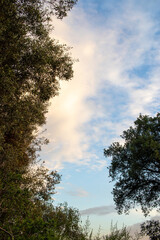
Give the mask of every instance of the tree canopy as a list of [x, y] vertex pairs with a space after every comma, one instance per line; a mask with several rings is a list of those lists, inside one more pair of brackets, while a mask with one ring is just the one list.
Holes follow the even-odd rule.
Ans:
[[[67, 46], [59, 44], [55, 39], [51, 39], [49, 35], [51, 28], [50, 21], [52, 15], [62, 19], [78, 0], [2, 0], [0, 3], [0, 197], [0, 229], [1, 235], [4, 240], [15, 236], [18, 239], [50, 239], [48, 231], [54, 222], [50, 220], [46, 221], [44, 217], [52, 198], [55, 189], [55, 185], [59, 183], [60, 177], [56, 171], [50, 172], [42, 167], [32, 172], [31, 167], [37, 160], [37, 152], [46, 141], [37, 137], [37, 129], [45, 123], [45, 116], [50, 98], [58, 94], [60, 80], [72, 80], [73, 72], [72, 67], [73, 61], [69, 53]], [[50, 233], [50, 236], [54, 234]]]
[[158, 113], [155, 117], [151, 117], [147, 115], [140, 115], [134, 123], [134, 127], [130, 127], [128, 130], [124, 131], [121, 137], [124, 141], [124, 144], [120, 144], [119, 142], [112, 143], [108, 148], [104, 150], [105, 157], [112, 157], [110, 168], [109, 166], [109, 175], [115, 183], [113, 190], [113, 195], [116, 206], [119, 213], [126, 212], [126, 213], [132, 208], [137, 206], [135, 205], [140, 205], [145, 215], [147, 215], [152, 208], [156, 207], [160, 210], [160, 114]]

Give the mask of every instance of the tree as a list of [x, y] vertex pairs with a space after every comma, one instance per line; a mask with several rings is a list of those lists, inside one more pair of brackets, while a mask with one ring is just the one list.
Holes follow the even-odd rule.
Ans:
[[[20, 232], [24, 232], [27, 227], [25, 224], [26, 219], [36, 222], [41, 222], [43, 213], [44, 200], [50, 196], [52, 188], [51, 183], [54, 185], [58, 181], [56, 173], [47, 174], [43, 172], [43, 176], [49, 180], [46, 188], [40, 188], [35, 183], [33, 174], [29, 185], [26, 177], [30, 166], [37, 161], [37, 150], [41, 150], [42, 140], [37, 138], [37, 129], [45, 123], [45, 116], [50, 98], [58, 94], [59, 88], [59, 82], [62, 80], [70, 80], [73, 75], [72, 67], [73, 63], [72, 59], [68, 51], [68, 47], [60, 44], [55, 40], [49, 37], [49, 32], [51, 28], [50, 23], [51, 16], [54, 15], [62, 19], [78, 0], [2, 0], [0, 3], [0, 96], [0, 197], [0, 230], [4, 235], [3, 239], [8, 239], [9, 235], [12, 236], [21, 229], [16, 226], [23, 226]], [[50, 181], [53, 176], [56, 181]]]
[[109, 148], [104, 150], [105, 157], [112, 157], [111, 164], [109, 168], [109, 175], [112, 179], [112, 181], [116, 181], [113, 190], [113, 195], [116, 206], [119, 213], [128, 212], [130, 208], [134, 208], [136, 204], [140, 205], [145, 215], [147, 215], [152, 208], [156, 207], [160, 210], [160, 115], [159, 113], [154, 117], [152, 117], [145, 115], [144, 116], [140, 115], [134, 123], [134, 127], [130, 127], [128, 130], [123, 132], [122, 139], [124, 139], [124, 144], [121, 144], [118, 142], [113, 143]]

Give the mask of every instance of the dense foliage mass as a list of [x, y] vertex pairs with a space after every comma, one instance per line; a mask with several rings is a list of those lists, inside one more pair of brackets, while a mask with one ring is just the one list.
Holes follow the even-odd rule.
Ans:
[[47, 216], [52, 213], [56, 213], [50, 206], [48, 202], [51, 201], [51, 196], [54, 192], [55, 186], [60, 180], [60, 176], [55, 172], [48, 172], [44, 167], [40, 167], [36, 170], [31, 166], [37, 161], [36, 151], [40, 149], [42, 143], [42, 139], [37, 139], [36, 132], [38, 127], [45, 123], [45, 115], [50, 98], [58, 94], [60, 80], [67, 80], [71, 79], [73, 74], [72, 67], [73, 62], [69, 55], [67, 47], [59, 44], [54, 40], [50, 39], [49, 35], [50, 27], [50, 18], [52, 14], [62, 19], [77, 1], [75, 0], [2, 0], [0, 3], [0, 233], [1, 239], [35, 239], [49, 239], [54, 233], [50, 230], [53, 225], [53, 220], [48, 220]]
[[126, 212], [137, 204], [141, 205], [143, 213], [147, 215], [152, 208], [157, 207], [157, 209], [160, 209], [160, 115], [159, 113], [154, 117], [144, 116], [140, 115], [134, 123], [134, 127], [130, 127], [127, 131], [124, 131], [122, 137], [124, 140], [124, 145], [117, 142], [113, 143], [109, 148], [104, 150], [104, 153], [106, 157], [112, 156], [111, 166], [109, 168], [109, 174], [113, 181], [116, 181], [113, 191], [114, 200], [116, 204], [117, 208], [120, 214], [123, 210]]

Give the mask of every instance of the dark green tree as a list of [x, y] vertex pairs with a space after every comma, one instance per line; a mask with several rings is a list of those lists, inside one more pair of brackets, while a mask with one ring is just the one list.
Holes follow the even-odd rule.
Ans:
[[[27, 228], [30, 222], [36, 229], [36, 223], [40, 223], [44, 224], [42, 216], [43, 214], [43, 207], [49, 199], [55, 184], [59, 182], [59, 178], [58, 174], [54, 172], [50, 173], [41, 172], [41, 177], [46, 183], [40, 187], [35, 180], [34, 174], [30, 176], [30, 184], [28, 181], [28, 170], [32, 164], [36, 162], [37, 158], [37, 150], [41, 150], [42, 140], [37, 138], [37, 129], [45, 123], [45, 115], [50, 99], [59, 93], [59, 81], [64, 80], [69, 80], [73, 77], [73, 72], [72, 68], [73, 62], [66, 46], [59, 44], [56, 40], [49, 38], [49, 33], [51, 28], [50, 23], [51, 16], [55, 16], [62, 19], [77, 1], [75, 0], [2, 0], [0, 3], [0, 231], [3, 235], [2, 239], [7, 239], [14, 236], [18, 239], [20, 233], [27, 232]], [[27, 238], [31, 240], [31, 233]], [[22, 237], [19, 239], [28, 239]]]
[[118, 142], [113, 143], [109, 148], [104, 150], [105, 157], [112, 157], [110, 168], [109, 166], [109, 175], [115, 183], [113, 190], [113, 195], [116, 206], [119, 213], [128, 212], [130, 208], [140, 205], [145, 215], [147, 215], [152, 208], [157, 207], [157, 209], [160, 209], [160, 115], [159, 113], [155, 117], [151, 117], [146, 115], [143, 116], [141, 114], [134, 123], [134, 127], [130, 127], [128, 130], [123, 132], [122, 139], [124, 140], [124, 144], [121, 144]]

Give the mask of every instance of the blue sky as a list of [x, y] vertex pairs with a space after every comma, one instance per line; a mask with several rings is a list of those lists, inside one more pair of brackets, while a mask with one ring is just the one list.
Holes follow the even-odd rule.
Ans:
[[[117, 222], [120, 227], [124, 224], [129, 226], [145, 220], [139, 208], [138, 211], [132, 210], [129, 215], [118, 215], [114, 209], [114, 204], [111, 193], [113, 185], [108, 177], [108, 172], [107, 167], [110, 163], [110, 159], [106, 159], [103, 154], [103, 149], [110, 145], [114, 141], [122, 141], [119, 136], [125, 130], [130, 126], [140, 113], [154, 115], [159, 111], [160, 93], [160, 86], [159, 82], [160, 74], [160, 0], [149, 1], [145, 0], [138, 1], [134, 0], [80, 0], [74, 8], [63, 21], [59, 20], [53, 18], [54, 30], [50, 36], [69, 46], [73, 47], [70, 51], [74, 59], [79, 59], [74, 65], [74, 78], [68, 82], [62, 82], [59, 96], [51, 100], [51, 105], [47, 117], [46, 134], [50, 141], [49, 145], [43, 148], [42, 158], [50, 169], [57, 169], [62, 176], [62, 181], [57, 190], [58, 194], [55, 197], [55, 203], [67, 201], [69, 205], [77, 208], [81, 211], [83, 219], [90, 218], [91, 226], [96, 229], [101, 225], [102, 229], [109, 229], [111, 221]], [[157, 216], [156, 211], [152, 211], [151, 217]]]

